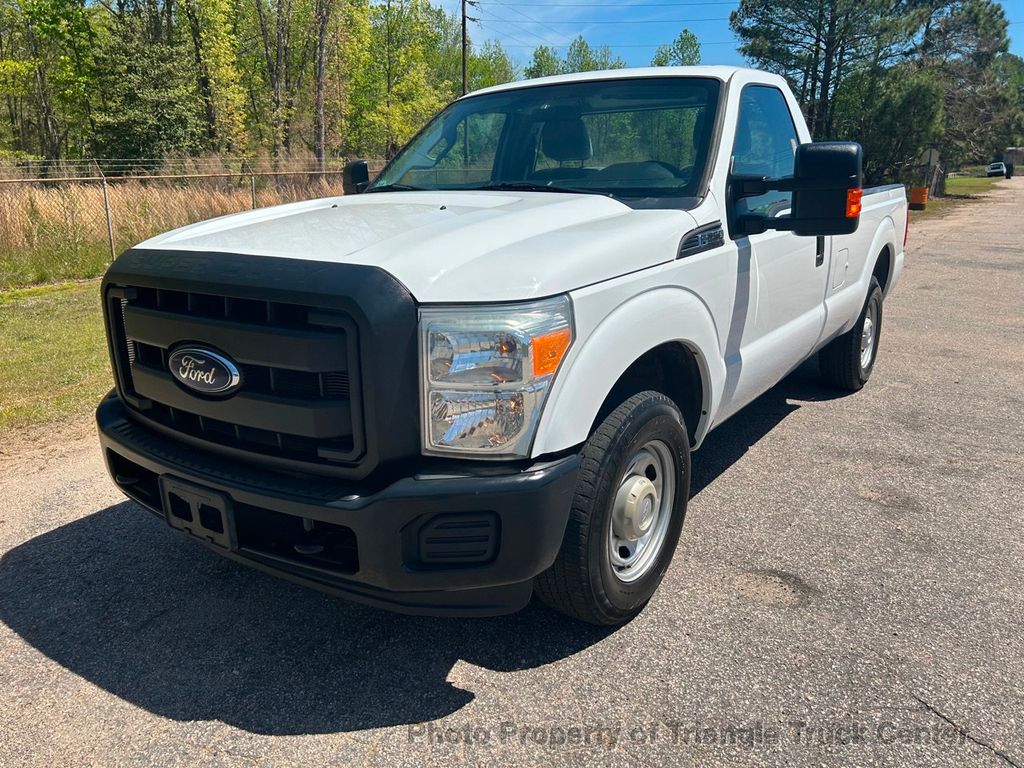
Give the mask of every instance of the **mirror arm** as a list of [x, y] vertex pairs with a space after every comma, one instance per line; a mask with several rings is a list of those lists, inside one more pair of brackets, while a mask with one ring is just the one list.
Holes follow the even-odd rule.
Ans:
[[762, 234], [769, 229], [783, 231], [793, 231], [796, 227], [797, 223], [791, 216], [769, 217], [753, 215], [746, 215], [738, 218], [736, 223], [739, 234], [746, 235]]
[[791, 177], [773, 179], [769, 177], [737, 176], [731, 178], [733, 194], [736, 199], [766, 194], [771, 191], [782, 192], [809, 191], [827, 191], [845, 188], [854, 189], [860, 186], [860, 180], [855, 174], [846, 178], [846, 184], [837, 184], [836, 178], [808, 179], [798, 179]]

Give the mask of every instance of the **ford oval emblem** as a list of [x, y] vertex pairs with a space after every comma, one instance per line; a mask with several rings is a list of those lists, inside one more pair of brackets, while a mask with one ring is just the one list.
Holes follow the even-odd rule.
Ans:
[[174, 351], [168, 358], [168, 366], [171, 373], [180, 383], [191, 389], [204, 394], [227, 394], [237, 389], [241, 384], [241, 375], [239, 369], [230, 359], [223, 355], [210, 350], [196, 347], [183, 347]]

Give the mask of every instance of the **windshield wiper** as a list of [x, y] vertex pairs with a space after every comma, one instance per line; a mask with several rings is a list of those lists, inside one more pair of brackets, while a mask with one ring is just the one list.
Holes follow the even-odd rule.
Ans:
[[425, 191], [424, 188], [414, 186], [405, 184], [399, 184], [390, 184], [368, 188], [364, 191], [368, 193], [377, 192], [410, 191]]
[[525, 181], [511, 181], [509, 182], [499, 182], [477, 187], [470, 188], [470, 190], [495, 191], [528, 191], [577, 194], [589, 194], [605, 196], [610, 196], [607, 192], [599, 190], [563, 187]]

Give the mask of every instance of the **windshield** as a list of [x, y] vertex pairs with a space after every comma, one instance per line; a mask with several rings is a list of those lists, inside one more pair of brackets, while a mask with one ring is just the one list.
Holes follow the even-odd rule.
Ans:
[[370, 187], [369, 191], [394, 189], [461, 190], [484, 189], [512, 189], [580, 192], [609, 195], [629, 201], [645, 199], [647, 204], [680, 205], [680, 198], [695, 198], [706, 165], [720, 84], [714, 79], [667, 77], [565, 83], [484, 94], [457, 101], [438, 114], [392, 161]]

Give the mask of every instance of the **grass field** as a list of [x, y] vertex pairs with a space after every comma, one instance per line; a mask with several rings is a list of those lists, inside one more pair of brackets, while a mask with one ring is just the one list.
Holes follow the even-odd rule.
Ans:
[[912, 220], [940, 216], [947, 212], [953, 207], [975, 200], [980, 195], [991, 190], [995, 183], [999, 181], [999, 177], [956, 176], [947, 180], [946, 185], [946, 196], [941, 198], [930, 198], [924, 211], [911, 211]]
[[106, 350], [97, 280], [4, 292], [0, 294], [0, 439], [20, 428], [85, 416], [113, 384]]
[[[22, 182], [0, 185], [0, 290], [99, 276], [110, 263], [111, 252], [102, 187], [92, 183], [47, 183]], [[252, 191], [246, 178], [187, 183], [175, 180], [154, 182], [129, 181], [111, 183], [108, 190], [115, 253], [152, 236], [187, 224], [252, 208]], [[339, 181], [301, 175], [294, 181], [259, 182], [256, 193], [257, 206], [264, 207], [292, 201], [341, 194]]]
[[964, 176], [957, 176], [947, 180], [946, 185], [946, 189], [947, 195], [972, 195], [986, 192], [992, 189], [993, 185], [1000, 180], [1001, 177], [986, 177]]

